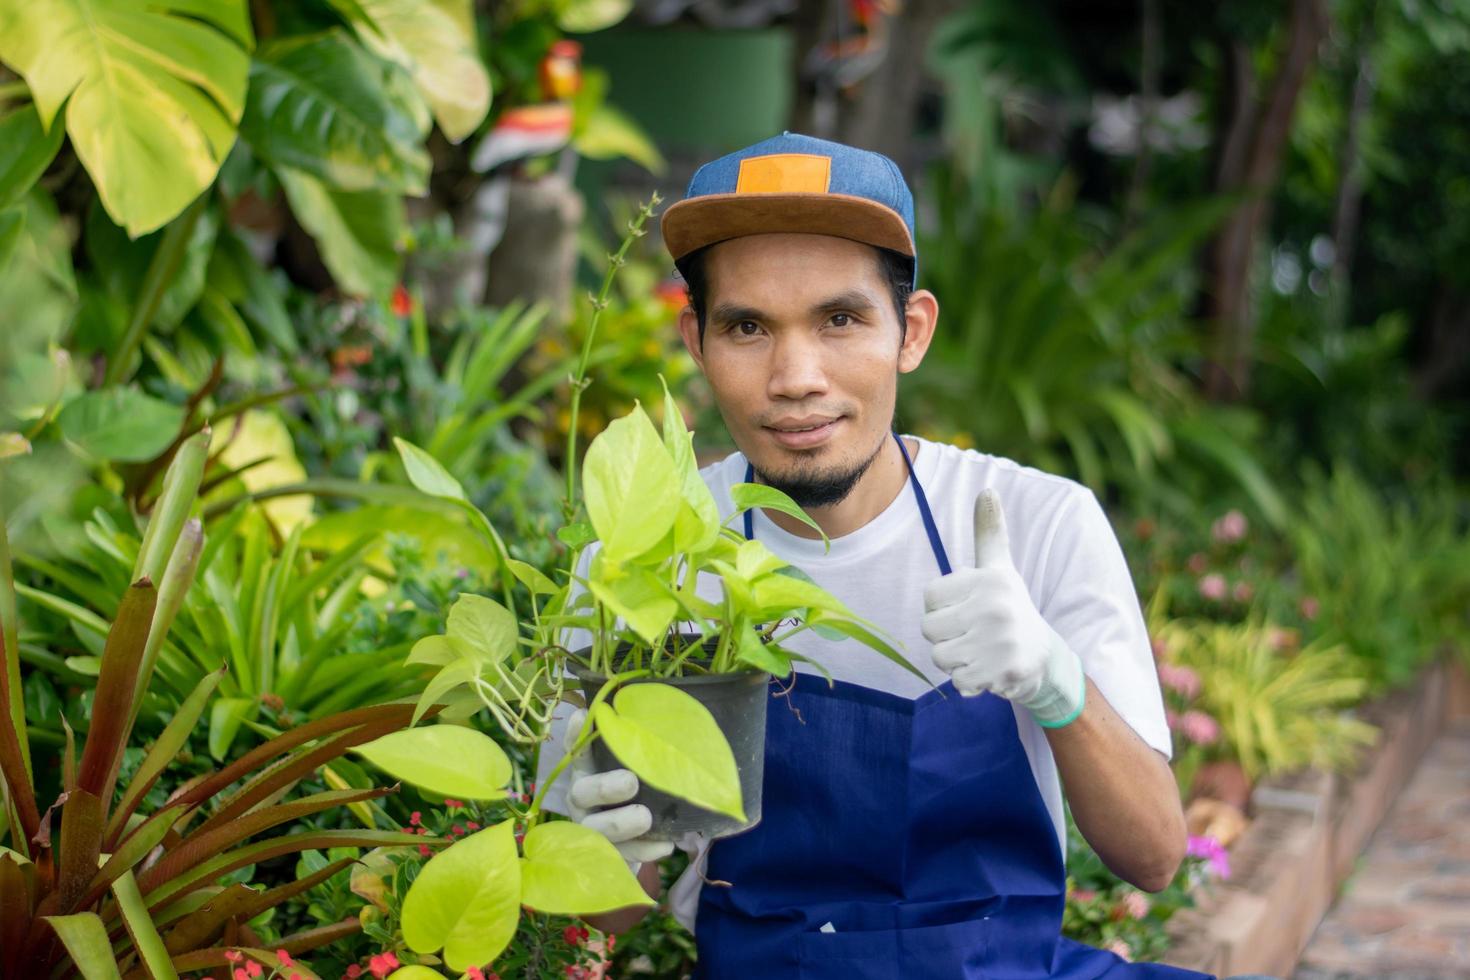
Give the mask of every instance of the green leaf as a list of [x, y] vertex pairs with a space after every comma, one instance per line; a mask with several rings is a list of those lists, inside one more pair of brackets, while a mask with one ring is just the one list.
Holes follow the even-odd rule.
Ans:
[[447, 666], [465, 655], [449, 637], [441, 635], [432, 635], [421, 639], [415, 643], [405, 663], [407, 665], [420, 665]]
[[760, 484], [743, 483], [734, 485], [731, 489], [732, 501], [737, 509], [737, 513], [756, 508], [775, 510], [796, 518], [820, 534], [824, 543], [830, 547], [830, 541], [818, 524], [787, 495], [782, 491]]
[[428, 452], [401, 438], [394, 437], [393, 442], [398, 451], [410, 481], [417, 489], [432, 496], [464, 501], [468, 498], [461, 484]]
[[660, 683], [633, 683], [619, 689], [610, 703], [599, 703], [593, 711], [598, 732], [618, 759], [648, 784], [701, 806], [741, 820], [745, 820], [737, 770], [731, 748], [710, 712], [693, 697], [669, 685]]
[[753, 614], [759, 622], [768, 619], [781, 618], [803, 609], [826, 610], [839, 613], [848, 613], [847, 607], [836, 597], [815, 583], [784, 575], [767, 575], [752, 585]]
[[338, 286], [347, 293], [362, 296], [385, 296], [397, 281], [399, 266], [398, 245], [403, 235], [404, 221], [402, 197], [395, 193], [372, 191], [335, 191], [307, 173], [278, 166], [275, 173], [286, 193], [292, 212], [301, 224], [315, 239], [323, 260]]
[[27, 104], [0, 117], [0, 211], [21, 200], [44, 172], [60, 147], [64, 132], [64, 126], [54, 124], [47, 133], [33, 104]]
[[583, 465], [584, 494], [588, 515], [603, 545], [603, 553], [617, 562], [632, 560], [657, 545], [673, 526], [680, 498], [679, 482], [671, 459], [652, 423], [639, 405], [631, 413], [613, 421], [590, 443]]
[[357, 26], [359, 37], [367, 48], [407, 69], [446, 137], [456, 143], [475, 130], [487, 114], [491, 100], [491, 85], [488, 73], [479, 56], [471, 0], [352, 0], [357, 13], [349, 12], [347, 4], [337, 4]]
[[779, 677], [785, 677], [790, 673], [791, 665], [789, 656], [781, 649], [763, 642], [759, 633], [751, 629], [741, 630], [737, 640], [736, 657], [737, 661]]
[[674, 549], [683, 552], [702, 552], [712, 546], [719, 537], [721, 523], [717, 506], [707, 485], [701, 477], [692, 443], [692, 435], [685, 426], [682, 413], [665, 383], [664, 388], [664, 406], [663, 441], [672, 461], [683, 502], [674, 521]]
[[388, 976], [388, 980], [443, 980], [445, 975], [429, 967], [415, 964], [401, 967]]
[[217, 760], [224, 760], [243, 721], [252, 711], [255, 705], [254, 699], [241, 697], [219, 698], [211, 705], [208, 744], [211, 755]]
[[395, 777], [440, 795], [473, 800], [497, 800], [506, 797], [505, 787], [512, 775], [511, 763], [503, 750], [488, 736], [475, 730], [454, 725], [433, 725], [391, 733], [352, 750]]
[[67, 131], [109, 214], [133, 236], [148, 233], [172, 219], [212, 183], [232, 145], [245, 100], [251, 33], [244, 0], [166, 0], [140, 7], [130, 0], [58, 0], [47, 4], [8, 3], [0, 7], [0, 58], [27, 80], [42, 125], [49, 129], [65, 102]]
[[0, 209], [0, 268], [8, 269], [10, 260], [20, 245], [25, 227], [25, 209], [18, 207]]
[[515, 933], [520, 914], [521, 872], [511, 819], [467, 836], [430, 860], [419, 872], [402, 904], [402, 928], [405, 941], [413, 951], [427, 955], [443, 948], [445, 962], [456, 971], [494, 961], [506, 947]]
[[88, 912], [71, 915], [43, 917], [53, 928], [65, 946], [73, 962], [85, 980], [119, 980], [120, 976], [106, 928], [97, 914]]
[[557, 539], [569, 548], [581, 548], [597, 539], [596, 532], [591, 525], [585, 522], [578, 522], [559, 528], [556, 532]]
[[911, 673], [926, 683], [930, 683], [929, 679], [902, 654], [875, 630], [845, 617], [827, 611], [813, 610], [806, 621], [811, 625], [828, 627], [867, 646]]
[[537, 568], [525, 562], [515, 559], [509, 559], [507, 564], [515, 578], [524, 586], [535, 595], [555, 594], [559, 589], [554, 582]]
[[468, 655], [482, 662], [497, 662], [504, 659], [514, 650], [518, 633], [515, 616], [500, 603], [490, 598], [470, 593], [462, 593], [449, 610], [446, 633], [463, 655]]
[[662, 175], [667, 169], [667, 163], [645, 131], [630, 117], [615, 107], [604, 103], [590, 110], [573, 135], [572, 144], [579, 154], [592, 159], [611, 159], [625, 157], [634, 161], [655, 175]]
[[69, 401], [61, 410], [57, 420], [63, 435], [94, 457], [113, 461], [142, 462], [156, 458], [175, 440], [183, 424], [186, 412], [181, 408], [132, 388], [116, 387], [85, 393]]
[[148, 974], [154, 980], [178, 980], [177, 974], [172, 965], [171, 958], [153, 923], [150, 913], [142, 898], [134, 873], [130, 870], [124, 872], [113, 884], [112, 888], [122, 913], [124, 922], [142, 961], [146, 966]]
[[395, 93], [392, 76], [401, 70], [372, 57], [344, 32], [335, 30], [319, 34], [286, 38], [262, 48], [250, 69], [250, 94], [240, 131], [257, 155], [271, 164], [313, 176], [338, 191], [378, 191], [418, 196], [425, 192], [430, 163], [413, 110]]
[[775, 554], [759, 540], [748, 540], [741, 545], [737, 553], [736, 567], [739, 574], [748, 581], [753, 581], [765, 575], [787, 567], [787, 562]]
[[632, 9], [634, 0], [562, 0], [557, 15], [557, 24], [562, 30], [573, 33], [590, 33], [606, 29], [622, 21]]
[[605, 553], [599, 552], [594, 561], [588, 583], [592, 593], [648, 643], [654, 643], [668, 628], [678, 610], [678, 602], [667, 587], [648, 569], [638, 566], [619, 566], [607, 559]]
[[573, 822], [558, 821], [535, 826], [525, 835], [521, 865], [521, 903], [541, 912], [564, 915], [590, 915], [632, 906], [654, 904], [606, 835]]

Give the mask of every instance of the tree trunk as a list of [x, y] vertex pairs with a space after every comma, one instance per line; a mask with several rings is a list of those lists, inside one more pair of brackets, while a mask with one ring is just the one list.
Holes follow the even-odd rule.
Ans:
[[1345, 320], [1348, 314], [1351, 269], [1364, 186], [1363, 164], [1361, 158], [1361, 129], [1371, 104], [1373, 84], [1372, 48], [1374, 39], [1373, 12], [1371, 6], [1354, 48], [1356, 71], [1350, 106], [1338, 163], [1340, 181], [1336, 198], [1331, 233], [1335, 251], [1333, 265], [1333, 287], [1340, 316]]
[[1254, 337], [1254, 319], [1248, 295], [1249, 278], [1257, 241], [1270, 216], [1271, 196], [1288, 143], [1295, 106], [1329, 22], [1324, 0], [1293, 0], [1285, 47], [1267, 98], [1257, 106], [1253, 98], [1248, 49], [1232, 39], [1225, 42], [1233, 111], [1221, 149], [1215, 192], [1246, 195], [1244, 200], [1226, 220], [1210, 249], [1207, 272], [1206, 310], [1213, 322], [1212, 355], [1205, 377], [1206, 393], [1216, 400], [1238, 400], [1248, 392]]

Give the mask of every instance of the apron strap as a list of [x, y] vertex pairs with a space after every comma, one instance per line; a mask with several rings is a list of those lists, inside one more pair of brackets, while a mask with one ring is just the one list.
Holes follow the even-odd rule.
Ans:
[[[949, 575], [952, 570], [925, 494], [914, 470], [912, 461], [902, 440], [895, 431], [892, 435], [899, 447], [908, 469], [910, 483], [913, 489], [922, 521], [941, 574]], [[754, 540], [753, 517], [754, 509], [747, 509], [743, 515], [744, 535], [747, 540]], [[748, 462], [744, 481], [748, 483], [754, 482], [754, 465]]]

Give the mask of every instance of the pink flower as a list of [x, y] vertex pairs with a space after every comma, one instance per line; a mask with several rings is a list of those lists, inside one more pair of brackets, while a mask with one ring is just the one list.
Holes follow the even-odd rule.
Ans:
[[1224, 599], [1227, 593], [1227, 587], [1224, 577], [1217, 573], [1211, 573], [1201, 578], [1198, 583], [1198, 590], [1201, 596], [1212, 601], [1219, 601]]
[[1208, 559], [1202, 552], [1196, 552], [1189, 557], [1186, 564], [1187, 569], [1193, 574], [1198, 575], [1202, 575], [1208, 566]]
[[345, 977], [349, 980], [355, 980], [362, 975], [362, 968], [357, 964], [355, 963], [348, 966], [345, 973]]
[[1267, 630], [1266, 635], [1267, 643], [1273, 651], [1278, 652], [1295, 649], [1299, 644], [1299, 635], [1297, 630], [1270, 626]]
[[1191, 700], [1199, 695], [1201, 688], [1201, 681], [1197, 673], [1189, 667], [1167, 663], [1159, 663], [1158, 668], [1160, 683], [1165, 689], [1178, 694], [1187, 700]]
[[281, 948], [276, 951], [277, 958], [281, 966], [290, 966], [295, 965], [291, 956], [285, 948]]
[[454, 799], [446, 798], [444, 802], [445, 807], [451, 809], [462, 809], [466, 805], [462, 802]]
[[478, 966], [471, 966], [467, 968], [466, 973], [468, 980], [485, 980], [484, 972]]
[[375, 978], [383, 978], [400, 965], [396, 955], [390, 951], [369, 957], [369, 971]]
[[246, 962], [245, 969], [249, 977], [254, 978], [258, 978], [262, 976], [264, 971], [260, 963], [253, 961]]
[[409, 822], [411, 826], [420, 826], [422, 818], [420, 811], [413, 811], [410, 815]]
[[476, 822], [472, 821], [467, 821], [465, 825], [469, 831], [478, 831], [481, 825]]
[[1079, 904], [1084, 904], [1096, 900], [1097, 896], [1097, 892], [1090, 889], [1076, 889], [1072, 895], [1072, 899]]
[[1135, 891], [1129, 891], [1122, 896], [1120, 907], [1124, 909], [1127, 916], [1136, 920], [1140, 920], [1147, 916], [1151, 907], [1150, 901], [1143, 893]]
[[1236, 584], [1232, 593], [1233, 597], [1237, 602], [1246, 603], [1250, 601], [1253, 595], [1253, 588], [1248, 582], [1242, 581]]
[[1132, 951], [1130, 946], [1122, 939], [1115, 938], [1107, 943], [1103, 948], [1108, 952], [1115, 954], [1124, 960], [1131, 962], [1132, 956]]
[[1211, 532], [1213, 539], [1219, 543], [1233, 543], [1242, 540], [1248, 531], [1248, 522], [1246, 518], [1240, 511], [1232, 509], [1212, 524]]
[[1166, 640], [1162, 637], [1151, 637], [1151, 645], [1152, 651], [1156, 660], [1165, 660], [1169, 655], [1169, 646]]
[[1320, 603], [1315, 597], [1307, 596], [1301, 599], [1299, 605], [1299, 609], [1302, 616], [1309, 621], [1314, 621], [1320, 613]]
[[424, 844], [419, 844], [418, 848], [420, 855], [428, 858], [432, 852], [428, 845]]
[[1202, 711], [1192, 710], [1185, 713], [1179, 720], [1179, 729], [1187, 740], [1197, 745], [1206, 746], [1214, 744], [1220, 738], [1220, 729], [1216, 720]]
[[1165, 711], [1167, 728], [1172, 731], [1178, 730], [1179, 726], [1179, 715], [1171, 708], [1166, 707]]
[[233, 980], [249, 980], [249, 976], [243, 968], [235, 968], [233, 971]]
[[224, 955], [227, 961], [235, 963], [242, 962], [244, 958], [242, 953], [236, 950], [227, 950]]
[[1218, 840], [1209, 836], [1189, 836], [1186, 855], [1206, 859], [1213, 873], [1223, 880], [1229, 879], [1231, 872], [1228, 853]]

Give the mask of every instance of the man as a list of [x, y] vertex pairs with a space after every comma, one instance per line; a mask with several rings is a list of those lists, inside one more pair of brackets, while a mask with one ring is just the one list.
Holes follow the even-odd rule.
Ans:
[[[785, 978], [1109, 977], [1187, 974], [1170, 968], [1133, 966], [1108, 953], [1058, 939], [1065, 894], [1063, 784], [1077, 825], [1111, 869], [1143, 890], [1168, 885], [1184, 856], [1187, 833], [1168, 760], [1170, 743], [1146, 631], [1123, 556], [1094, 494], [1079, 484], [1005, 460], [892, 432], [898, 376], [918, 368], [938, 324], [938, 300], [916, 284], [912, 197], [895, 165], [879, 154], [787, 133], [707, 164], [662, 219], [663, 237], [691, 292], [678, 329], [709, 383], [738, 452], [702, 472], [724, 513], [731, 512], [730, 486], [752, 479], [780, 488], [801, 504], [831, 539], [830, 552], [801, 524], [775, 512], [748, 514], [744, 529], [898, 639], [934, 687], [855, 645], [803, 635], [838, 683], [804, 673], [769, 714], [763, 821], [744, 834], [703, 845], [672, 894], [677, 914], [695, 929], [702, 976]], [[652, 891], [667, 845], [639, 838], [650, 826], [646, 808], [625, 803], [637, 790], [636, 776], [582, 772], [569, 789], [572, 816], [609, 834]], [[637, 916], [616, 913], [601, 924], [623, 928]]]

